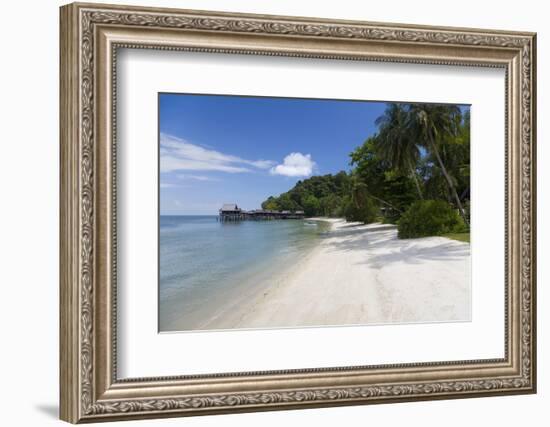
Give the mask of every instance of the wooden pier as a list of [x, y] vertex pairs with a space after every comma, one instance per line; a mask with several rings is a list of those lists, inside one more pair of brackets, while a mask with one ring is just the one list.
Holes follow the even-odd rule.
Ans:
[[261, 209], [248, 211], [240, 209], [237, 204], [224, 204], [219, 211], [219, 221], [222, 222], [234, 221], [251, 220], [268, 220], [291, 219], [304, 219], [304, 211], [293, 211], [285, 210], [281, 211], [269, 210], [263, 210]]

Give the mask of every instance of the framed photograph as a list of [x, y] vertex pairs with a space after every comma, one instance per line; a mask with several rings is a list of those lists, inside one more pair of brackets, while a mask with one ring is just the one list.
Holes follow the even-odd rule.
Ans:
[[536, 331], [535, 34], [528, 33], [88, 4], [73, 4], [61, 7], [61, 215], [60, 352], [61, 418], [71, 423], [298, 408], [529, 393], [536, 392]]

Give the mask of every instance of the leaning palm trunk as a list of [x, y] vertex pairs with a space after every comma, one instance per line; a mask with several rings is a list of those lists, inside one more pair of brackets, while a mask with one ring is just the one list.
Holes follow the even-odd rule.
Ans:
[[400, 213], [403, 211], [401, 210], [385, 200], [373, 195], [369, 192], [365, 190], [361, 191], [356, 186], [352, 191], [352, 201], [357, 209], [364, 203], [366, 197], [370, 197], [391, 208], [395, 210]]
[[403, 213], [403, 211], [390, 203], [382, 199], [371, 194], [370, 193], [370, 197], [391, 208], [400, 213]]
[[409, 163], [410, 171], [412, 177], [415, 183], [416, 188], [418, 193], [419, 199], [423, 200], [424, 199], [423, 196], [419, 181], [418, 182], [418, 177], [415, 170], [414, 170], [413, 166]]
[[466, 216], [465, 211], [463, 207], [455, 187], [450, 176], [447, 171], [441, 158], [439, 152], [435, 143], [431, 135], [429, 139], [433, 152], [436, 157], [442, 172], [448, 184], [450, 191], [456, 202], [459, 209], [460, 213], [464, 220], [467, 226], [469, 227], [469, 222]]

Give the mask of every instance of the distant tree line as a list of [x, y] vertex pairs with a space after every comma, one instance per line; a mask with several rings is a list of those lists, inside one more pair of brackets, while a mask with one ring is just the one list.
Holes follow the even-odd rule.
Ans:
[[[452, 221], [442, 229], [453, 231], [469, 228], [470, 192], [470, 114], [453, 105], [388, 103], [384, 113], [376, 120], [377, 132], [350, 154], [350, 171], [313, 177], [298, 182], [291, 190], [276, 197], [271, 196], [262, 203], [262, 208], [277, 210], [304, 210], [307, 216], [345, 217], [349, 221], [371, 222], [380, 221], [398, 223], [403, 216], [403, 221], [417, 221], [421, 218], [431, 220], [445, 212], [446, 221]], [[414, 229], [424, 228], [407, 223], [407, 237], [415, 237]], [[422, 213], [421, 217], [414, 212], [404, 215], [410, 208]]]
[[293, 188], [277, 197], [270, 197], [262, 203], [262, 208], [270, 210], [303, 210], [306, 216], [317, 216], [338, 217], [342, 216], [342, 205], [344, 197], [349, 193], [350, 187], [350, 177], [346, 172], [342, 171], [334, 175], [330, 174], [321, 176], [314, 176], [308, 179], [302, 181], [298, 181]]

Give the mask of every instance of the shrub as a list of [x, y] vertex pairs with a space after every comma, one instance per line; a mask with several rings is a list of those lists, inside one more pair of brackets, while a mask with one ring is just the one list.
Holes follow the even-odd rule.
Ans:
[[398, 238], [410, 238], [432, 236], [448, 233], [465, 232], [466, 228], [464, 221], [457, 211], [447, 202], [440, 200], [421, 200], [413, 203], [405, 213], [403, 214], [398, 222]]
[[348, 197], [344, 200], [344, 204], [342, 209], [344, 216], [347, 221], [356, 222], [362, 222], [366, 224], [374, 222], [378, 219], [379, 215], [379, 211], [378, 207], [370, 197], [365, 198], [359, 206]]

